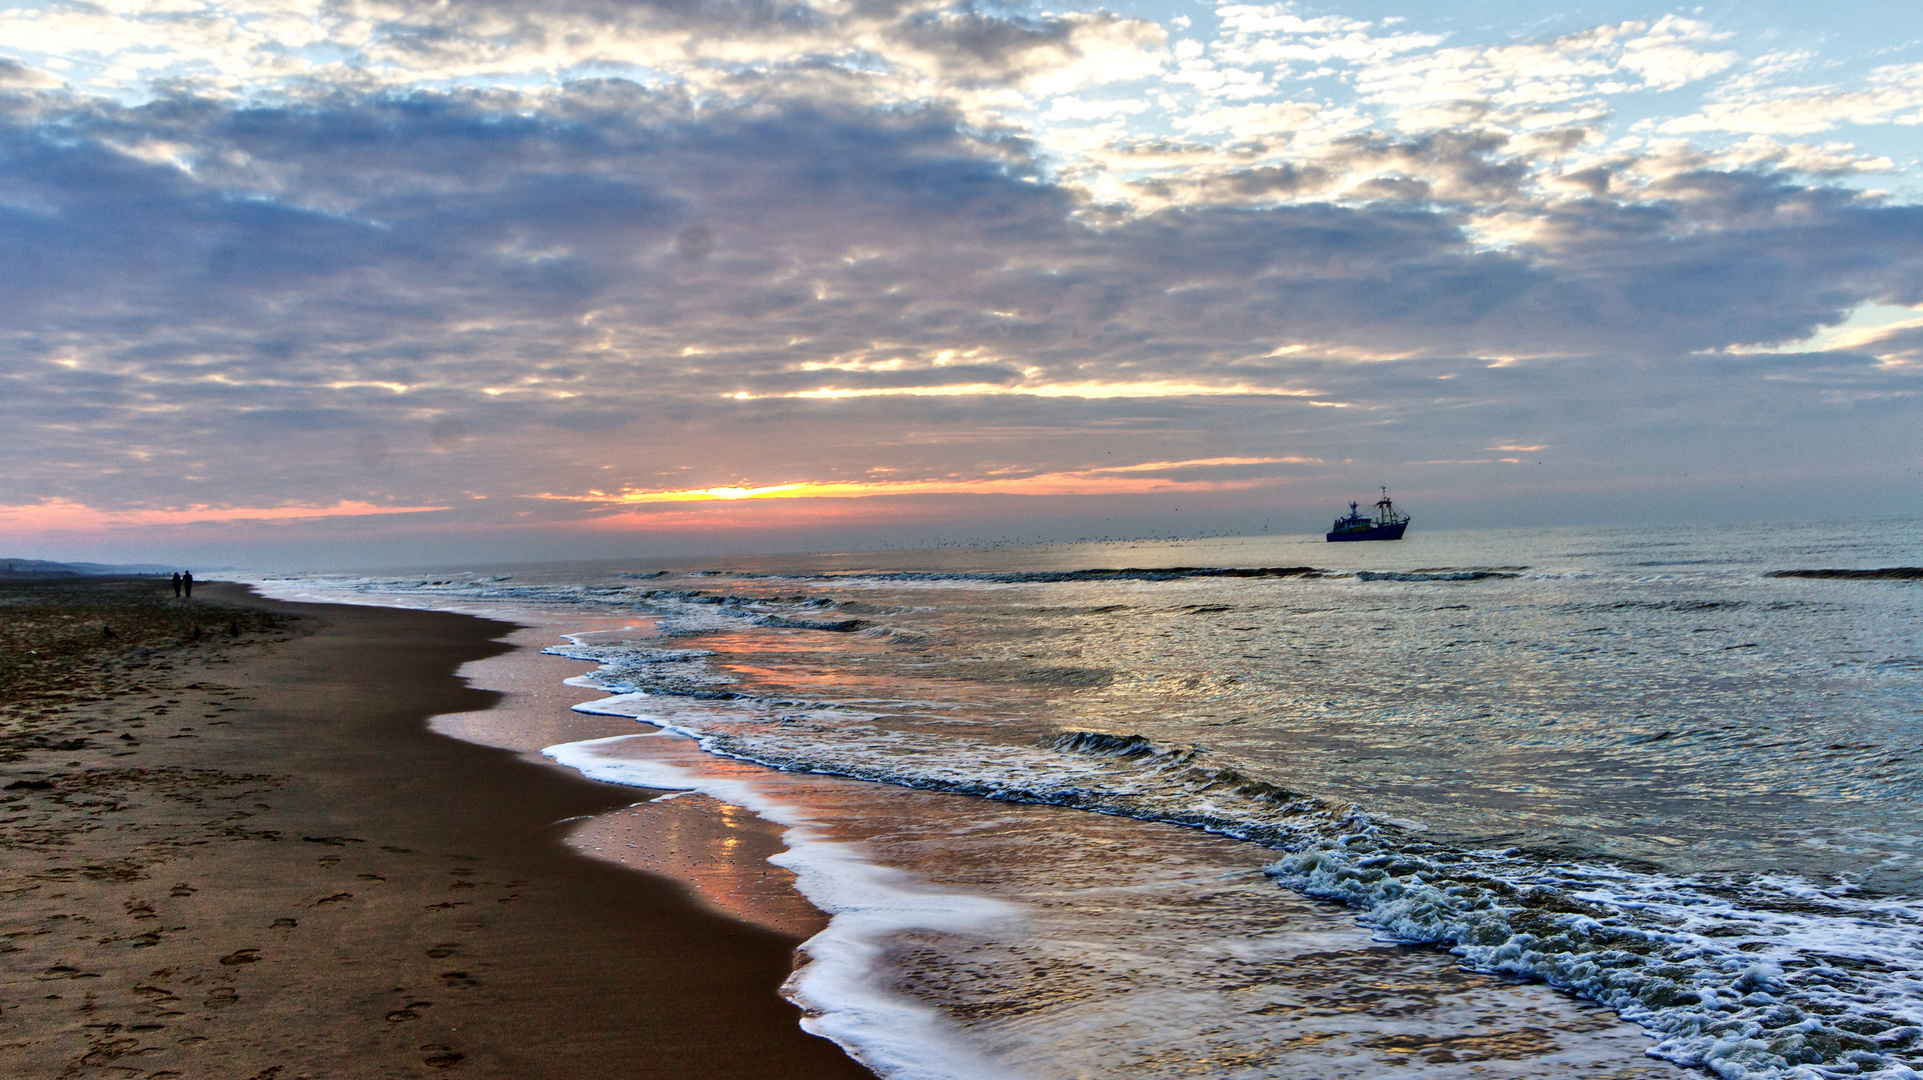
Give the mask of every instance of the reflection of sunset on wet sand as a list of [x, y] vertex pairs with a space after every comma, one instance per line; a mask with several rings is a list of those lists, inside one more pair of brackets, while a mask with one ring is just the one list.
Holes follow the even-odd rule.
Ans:
[[747, 811], [694, 793], [670, 798], [659, 798], [595, 818], [570, 834], [568, 844], [581, 852], [684, 883], [709, 905], [731, 917], [805, 940], [824, 928], [828, 919], [794, 890], [794, 874], [767, 861], [784, 849], [778, 829]]

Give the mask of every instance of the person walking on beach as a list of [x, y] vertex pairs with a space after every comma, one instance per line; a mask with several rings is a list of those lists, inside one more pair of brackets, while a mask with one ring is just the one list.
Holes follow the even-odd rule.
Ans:
[[172, 583], [173, 593], [176, 598], [180, 597], [182, 593], [182, 577], [180, 572], [174, 572], [172, 576]]
[[185, 597], [191, 598], [193, 583], [193, 576], [190, 570], [182, 574], [182, 585]]

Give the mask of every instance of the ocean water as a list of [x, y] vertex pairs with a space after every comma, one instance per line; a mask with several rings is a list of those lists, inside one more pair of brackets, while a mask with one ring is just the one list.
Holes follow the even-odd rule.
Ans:
[[264, 581], [278, 594], [330, 593], [566, 621], [632, 615], [631, 626], [555, 637], [556, 676], [607, 694], [578, 710], [637, 719], [636, 735], [550, 746], [548, 757], [596, 777], [746, 808], [789, 831], [783, 863], [830, 920], [789, 987], [811, 1024], [884, 1075], [907, 1077], [1660, 1075], [1684, 1066], [1726, 1077], [1912, 1077], [1923, 1064], [1923, 635], [1923, 581], [1777, 574], [1923, 564], [1923, 523], [1422, 532], [1396, 543], [1334, 545], [1299, 537], [531, 567]]

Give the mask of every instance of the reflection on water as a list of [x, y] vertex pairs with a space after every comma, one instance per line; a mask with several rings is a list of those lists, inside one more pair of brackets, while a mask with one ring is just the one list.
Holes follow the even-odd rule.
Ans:
[[570, 835], [568, 844], [585, 853], [687, 884], [706, 904], [731, 917], [804, 939], [822, 931], [828, 919], [796, 892], [794, 874], [767, 861], [784, 850], [778, 830], [746, 810], [696, 793], [660, 798], [588, 821]]

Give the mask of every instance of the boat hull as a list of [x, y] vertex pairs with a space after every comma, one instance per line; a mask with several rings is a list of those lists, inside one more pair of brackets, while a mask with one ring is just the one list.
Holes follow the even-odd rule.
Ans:
[[1332, 531], [1326, 534], [1326, 541], [1331, 542], [1398, 540], [1402, 539], [1408, 521], [1393, 524], [1345, 531]]

